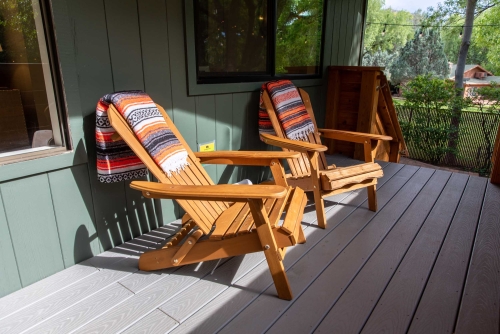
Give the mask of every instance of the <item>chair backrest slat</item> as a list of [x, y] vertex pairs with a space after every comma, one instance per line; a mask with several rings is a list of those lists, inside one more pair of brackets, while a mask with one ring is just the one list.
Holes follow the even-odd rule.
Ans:
[[[108, 114], [111, 124], [120, 135], [147, 167], [151, 172], [160, 182], [165, 184], [186, 185], [213, 185], [213, 182], [201, 165], [196, 157], [162, 107], [158, 105], [157, 106], [169, 127], [179, 140], [187, 151], [189, 164], [184, 170], [178, 173], [173, 173], [172, 177], [168, 177], [161, 169], [151, 157], [138, 140], [126, 121], [115, 108], [111, 105], [108, 110]], [[186, 211], [205, 234], [209, 233], [216, 219], [229, 205], [224, 202], [214, 202], [194, 200], [177, 200], [180, 206]]]

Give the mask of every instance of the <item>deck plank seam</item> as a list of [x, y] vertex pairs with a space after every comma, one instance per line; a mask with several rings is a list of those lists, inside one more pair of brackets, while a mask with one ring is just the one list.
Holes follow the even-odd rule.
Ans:
[[[378, 214], [396, 195], [411, 179], [421, 167], [417, 167], [415, 171], [412, 175], [408, 180], [404, 182], [396, 193], [389, 198], [387, 202], [381, 207], [379, 207], [377, 211], [344, 246], [343, 248], [339, 250], [337, 254], [326, 264], [320, 272], [311, 279], [309, 285], [305, 286], [303, 290], [296, 294], [294, 300], [289, 303], [284, 309], [279, 316], [274, 319], [263, 332], [267, 332], [287, 311], [300, 297], [304, 292], [308, 290], [314, 283], [340, 254], [344, 251], [359, 234]], [[404, 167], [394, 174], [391, 178], [397, 175]], [[356, 210], [360, 207], [359, 206], [349, 214], [349, 216]], [[367, 199], [362, 202], [361, 205], [365, 203]], [[344, 222], [347, 217], [341, 221]], [[321, 240], [322, 240], [327, 236], [325, 235]], [[337, 226], [341, 225], [339, 223]], [[317, 245], [315, 244], [313, 247]]]
[[394, 276], [398, 271], [399, 266], [401, 265], [412, 246], [415, 240], [421, 231], [427, 221], [429, 216], [435, 207], [438, 201], [449, 182], [453, 173], [450, 173], [448, 179], [446, 183], [441, 190], [436, 200], [430, 209], [427, 213], [425, 218], [423, 222], [418, 229], [408, 246], [408, 247], [401, 258], [397, 266], [394, 267], [394, 270], [384, 289], [381, 292], [371, 311], [367, 316], [362, 327], [361, 326], [360, 333], [361, 333], [365, 327], [368, 321], [372, 315], [376, 307], [380, 301], [394, 277]]
[[[488, 191], [488, 188], [492, 186], [491, 182], [487, 182], [483, 196], [481, 207], [479, 215], [477, 219], [476, 229], [474, 235], [474, 239], [473, 244], [471, 248], [469, 256], [469, 260], [462, 288], [462, 293], [460, 294], [459, 305], [457, 309], [454, 326], [453, 327], [453, 333], [455, 333], [459, 318], [459, 314], [462, 307], [462, 302], [464, 297], [466, 284], [467, 284], [467, 278], [469, 274], [471, 267], [473, 258], [473, 254], [476, 247], [476, 243], [478, 240], [478, 236], [480, 225], [481, 218], [483, 217], [485, 203], [486, 201], [486, 195]], [[499, 323], [498, 328], [500, 328], [500, 316], [497, 323]]]
[[456, 206], [453, 214], [447, 227], [446, 232], [437, 251], [431, 267], [426, 279], [426, 281], [421, 291], [417, 301], [411, 314], [411, 320], [408, 324], [405, 332], [408, 332], [410, 328], [419, 305], [421, 301], [423, 295], [427, 287], [428, 283], [440, 254], [454, 219], [459, 208], [468, 185], [470, 180], [470, 176], [468, 176], [467, 181], [464, 187], [463, 187], [461, 195], [457, 205]]
[[[351, 284], [370, 259], [387, 237], [410, 207], [413, 202], [415, 201], [419, 194], [423, 191], [425, 186], [429, 183], [432, 177], [436, 173], [434, 171], [427, 180], [405, 209], [403, 210], [394, 223], [383, 236], [366, 259], [361, 265], [345, 286], [343, 290], [339, 295], [333, 302], [314, 327], [313, 332], [318, 328], [330, 311], [335, 305], [337, 302], [347, 290]], [[396, 194], [400, 192], [404, 186], [399, 190]], [[367, 226], [366, 224], [359, 233]], [[417, 174], [415, 173], [412, 178]], [[404, 257], [403, 255], [401, 262]], [[390, 202], [389, 200], [387, 204]]]
[[[331, 233], [360, 207], [368, 201], [367, 196], [364, 200], [354, 208], [340, 221], [329, 231], [298, 258], [286, 269], [286, 271], [290, 270], [295, 264], [307, 254], [319, 243]], [[240, 314], [268, 289], [273, 284], [271, 283], [258, 293], [254, 297], [249, 303], [238, 312], [229, 319], [218, 329], [215, 331], [217, 332], [221, 331], [228, 324]], [[394, 173], [389, 179], [385, 180], [381, 186], [380, 184], [380, 189], [390, 180], [404, 168], [402, 164]], [[297, 298], [300, 297], [301, 293], [295, 295], [294, 300], [290, 302], [290, 305], [281, 313], [284, 314], [288, 308], [292, 305]], [[353, 191], [352, 193], [360, 193], [362, 189], [358, 189]], [[271, 324], [271, 325], [264, 330], [264, 332], [268, 330], [274, 323], [279, 317]]]
[[[141, 320], [147, 316], [156, 309], [173, 298], [177, 296], [188, 289], [194, 284], [205, 277], [211, 273], [209, 272], [196, 280], [182, 287], [174, 293], [172, 294], [165, 300], [160, 304], [155, 304], [155, 306], [147, 312], [138, 317], [132, 322], [123, 328], [117, 331], [120, 333], [130, 328]], [[79, 331], [86, 326], [92, 321], [97, 319], [114, 309], [114, 308], [108, 310], [102, 314], [98, 317], [92, 320], [87, 322], [76, 329], [73, 332]], [[172, 274], [169, 274], [154, 283], [156, 284], [160, 281], [165, 279]], [[141, 295], [138, 293], [126, 299], [128, 300], [136, 296]], [[228, 260], [227, 258], [222, 260], [224, 265]], [[142, 293], [145, 289], [141, 290]], [[223, 265], [221, 265], [217, 268], [219, 268]], [[154, 284], [150, 284], [150, 286]], [[181, 269], [182, 267], [178, 268]]]
[[[4, 214], [7, 227], [9, 234], [9, 238], [12, 246], [13, 244], [14, 246], [14, 242], [12, 238], [12, 234], [8, 220], [6, 211], [6, 207], [4, 201], [2, 193], [2, 188], [0, 185], [0, 198], [3, 209]], [[19, 264], [18, 259], [16, 253], [15, 247], [12, 247], [15, 263], [16, 261], [16, 268], [18, 275], [20, 287], [24, 288], [22, 281], [19, 267], [18, 262]]]

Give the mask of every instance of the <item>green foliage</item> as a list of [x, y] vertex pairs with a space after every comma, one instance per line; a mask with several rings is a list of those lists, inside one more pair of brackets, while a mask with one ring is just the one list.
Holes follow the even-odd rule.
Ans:
[[[471, 42], [467, 56], [466, 64], [478, 64], [495, 73], [500, 71], [500, 60], [498, 56], [500, 51], [500, 47], [496, 41], [500, 33], [500, 5], [500, 0], [478, 0], [475, 9], [475, 20], [472, 35]], [[450, 61], [457, 63], [458, 56], [461, 43], [460, 33], [463, 29], [460, 26], [464, 24], [465, 12], [468, 0], [446, 0], [434, 7], [429, 8], [428, 15], [422, 24], [433, 25], [441, 25], [444, 27], [441, 32], [442, 37], [445, 44], [445, 53]], [[459, 27], [447, 27], [451, 25]], [[482, 25], [494, 25], [492, 26], [480, 26]]]
[[[491, 171], [491, 157], [493, 153], [494, 145], [492, 138], [494, 138], [494, 134], [497, 130], [500, 119], [500, 85], [494, 83], [489, 86], [477, 88], [472, 95], [472, 102], [479, 110], [477, 116], [480, 120], [481, 133], [483, 139], [481, 142], [480, 149], [484, 151], [483, 158], [478, 172]], [[495, 122], [488, 121], [493, 114], [494, 116]]]
[[500, 6], [495, 6], [486, 11], [478, 18], [476, 20], [475, 24], [480, 25], [493, 25], [491, 26], [478, 26], [474, 27], [472, 38], [472, 44], [474, 50], [482, 50], [483, 57], [481, 64], [496, 75], [500, 75], [500, 45], [498, 42], [498, 38], [500, 35]]
[[372, 54], [368, 53], [364, 55], [362, 63], [363, 63], [363, 66], [373, 66], [386, 67], [390, 65], [395, 58], [395, 55], [386, 51], [377, 51]]
[[450, 120], [452, 115], [450, 105], [453, 104], [456, 98], [456, 93], [452, 82], [434, 78], [429, 75], [424, 76], [418, 76], [407, 84], [403, 89], [403, 95], [406, 99], [404, 106], [409, 108], [413, 111], [408, 121], [401, 121], [401, 125], [404, 136], [410, 141], [420, 150], [425, 151], [429, 162], [437, 165], [449, 150], [447, 146], [450, 132]]
[[[0, 61], [31, 62], [40, 62], [37, 32], [34, 18], [41, 14], [34, 11], [31, 0], [0, 0], [0, 41], [5, 52], [0, 53]], [[22, 39], [17, 38], [8, 41], [4, 38], [8, 32], [18, 33], [22, 34]]]
[[[412, 25], [413, 15], [407, 11], [394, 11], [390, 8], [382, 9], [386, 2], [383, 0], [368, 0], [367, 23], [364, 38], [364, 54], [373, 54], [379, 51], [396, 52], [404, 46], [408, 40], [412, 38], [414, 30], [412, 26], [398, 26], [389, 24], [399, 24]], [[379, 24], [369, 24], [371, 23], [384, 23], [388, 24], [387, 26]]]
[[278, 3], [276, 42], [276, 73], [287, 73], [286, 66], [316, 66], [320, 65], [323, 12], [323, 0], [280, 0]]
[[447, 77], [449, 73], [448, 61], [444, 52], [444, 48], [438, 31], [433, 29], [425, 29], [422, 31], [416, 31], [412, 40], [408, 41], [401, 51], [399, 56], [392, 64], [389, 68], [391, 75], [392, 83], [403, 83], [416, 77], [422, 75], [429, 75], [443, 79]]
[[[456, 64], [462, 40], [460, 35], [464, 30], [459, 26], [464, 24], [464, 20], [457, 15], [455, 15], [449, 19], [446, 24], [451, 25], [458, 25], [456, 26], [443, 28], [441, 31], [441, 35], [444, 45], [444, 50], [447, 58], [452, 62]], [[476, 32], [485, 27], [474, 27], [470, 48], [467, 55], [466, 64], [479, 64], [488, 68], [492, 67], [488, 64], [487, 55], [490, 43], [478, 43], [475, 37], [477, 36]]]

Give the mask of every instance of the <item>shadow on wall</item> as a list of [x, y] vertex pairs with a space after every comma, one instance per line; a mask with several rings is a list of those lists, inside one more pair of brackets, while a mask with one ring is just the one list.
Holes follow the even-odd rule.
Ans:
[[[131, 181], [127, 181], [108, 184], [103, 184], [97, 180], [95, 141], [95, 112], [84, 118], [84, 135], [88, 158], [88, 175], [90, 182], [91, 196], [84, 196], [84, 192], [88, 189], [88, 184], [81, 184], [77, 181], [80, 192], [85, 201], [86, 207], [95, 227], [96, 233], [92, 233], [87, 227], [82, 226], [76, 231], [74, 247], [75, 264], [92, 256], [91, 242], [97, 238], [101, 247], [101, 251], [105, 251], [159, 227], [176, 219], [180, 211], [177, 205], [171, 205], [168, 213], [161, 204], [160, 200], [153, 200], [144, 198], [141, 193], [133, 190], [129, 186]], [[84, 149], [82, 141], [76, 149]], [[152, 181], [152, 177], [145, 177], [140, 179]], [[75, 176], [75, 181], [80, 179]]]
[[[258, 114], [260, 94], [259, 90], [251, 93], [249, 101], [243, 110], [233, 110], [233, 118], [238, 116], [243, 118], [241, 133], [241, 144], [239, 148], [234, 148], [232, 149], [243, 151], [268, 151], [274, 149], [260, 140], [258, 130]], [[247, 178], [255, 184], [265, 181], [272, 177], [272, 175], [269, 168], [257, 166], [227, 166], [224, 171], [219, 182], [221, 184], [226, 184], [230, 182], [231, 175], [235, 174], [236, 182]]]
[[[127, 181], [110, 184], [103, 184], [97, 180], [95, 141], [95, 112], [84, 118], [84, 131], [85, 145], [88, 157], [88, 169], [91, 191], [91, 196], [84, 197], [87, 210], [92, 218], [96, 233], [94, 233], [84, 226], [80, 227], [75, 236], [75, 262], [80, 262], [85, 259], [92, 256], [91, 243], [97, 238], [101, 246], [101, 251], [105, 251], [159, 227], [169, 223], [181, 217], [183, 211], [176, 203], [172, 204], [168, 201], [154, 200], [144, 198], [141, 193], [133, 190], [129, 186], [131, 181]], [[243, 117], [241, 133], [241, 146], [235, 149], [253, 151], [264, 151], [274, 149], [261, 141], [258, 134], [258, 119], [259, 91], [253, 92], [243, 110], [233, 110], [233, 116]], [[268, 179], [272, 176], [268, 168], [249, 166], [227, 166], [220, 177], [219, 184], [228, 183], [245, 179], [250, 179], [253, 183], [258, 183]], [[154, 181], [153, 175], [141, 179]], [[85, 185], [79, 185], [80, 191], [83, 195]], [[84, 149], [83, 143], [79, 143], [78, 149]]]

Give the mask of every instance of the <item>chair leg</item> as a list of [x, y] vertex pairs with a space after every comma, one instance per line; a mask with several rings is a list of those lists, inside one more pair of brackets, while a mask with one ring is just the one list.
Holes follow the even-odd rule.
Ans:
[[[285, 300], [292, 300], [293, 298], [292, 292], [288, 280], [283, 263], [278, 257], [278, 250], [276, 245], [273, 246], [267, 245], [271, 247], [264, 251], [265, 256], [277, 291], [278, 297]], [[259, 233], [259, 230], [256, 231]], [[261, 242], [263, 241], [261, 238]], [[263, 246], [266, 247], [266, 245]]]
[[324, 201], [321, 195], [320, 190], [316, 189], [313, 191], [314, 197], [316, 213], [317, 213], [318, 226], [324, 229], [325, 229], [327, 224], [326, 219], [324, 204]]
[[288, 281], [283, 263], [280, 259], [280, 253], [270, 225], [264, 205], [262, 200], [249, 200], [249, 205], [256, 225], [256, 229], [273, 279], [279, 298], [286, 300], [292, 300], [293, 298], [292, 292]]
[[369, 210], [376, 212], [377, 210], [377, 205], [376, 186], [374, 185], [367, 187], [368, 197]]
[[306, 238], [303, 231], [302, 227], [300, 225], [299, 235], [297, 243], [300, 244], [304, 244], [306, 242]]

